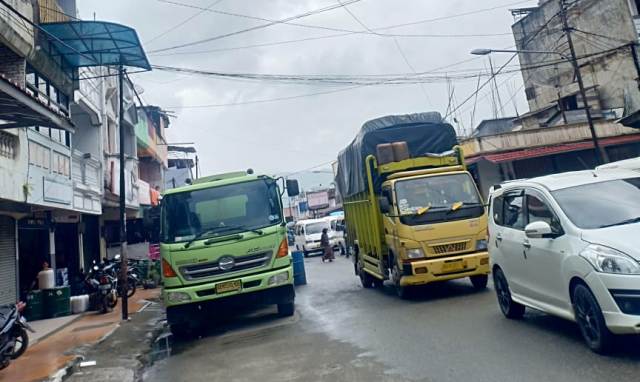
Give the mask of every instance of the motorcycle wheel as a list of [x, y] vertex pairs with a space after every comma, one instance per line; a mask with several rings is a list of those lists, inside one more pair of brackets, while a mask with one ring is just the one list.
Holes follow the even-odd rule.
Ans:
[[135, 294], [137, 286], [136, 285], [136, 281], [138, 281], [134, 278], [128, 278], [127, 283], [127, 288], [128, 286], [127, 293], [127, 297], [129, 298], [133, 296]]
[[116, 304], [117, 306], [117, 300], [118, 302], [117, 296], [115, 292], [107, 294], [106, 298], [107, 304], [109, 308], [115, 308]]
[[23, 355], [27, 349], [29, 344], [29, 338], [27, 333], [24, 328], [18, 328], [15, 339], [15, 343], [13, 351], [10, 356], [14, 360]]
[[109, 312], [110, 310], [110, 304], [111, 298], [109, 294], [108, 294], [102, 297], [102, 299], [100, 313], [105, 314]]
[[[0, 370], [4, 369], [9, 366], [10, 362], [10, 358], [8, 357], [4, 358], [0, 358]], [[4, 357], [2, 356], [0, 356], [0, 357]]]

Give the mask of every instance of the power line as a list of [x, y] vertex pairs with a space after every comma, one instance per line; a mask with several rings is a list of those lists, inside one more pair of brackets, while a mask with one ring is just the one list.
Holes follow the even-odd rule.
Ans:
[[[371, 33], [386, 37], [413, 37], [436, 38], [448, 38], [495, 37], [509, 35], [512, 33], [484, 34], [443, 34], [382, 34], [378, 31], [382, 31], [445, 20], [487, 12], [528, 2], [528, 0], [493, 7], [480, 9], [463, 13], [450, 15], [381, 27], [373, 28], [369, 31], [349, 31], [341, 29], [316, 26], [305, 24], [283, 23], [285, 24], [318, 29], [339, 30], [345, 33], [341, 33], [297, 39], [278, 41], [234, 47], [212, 49], [208, 50], [185, 52], [178, 52], [163, 54], [153, 54], [157, 51], [150, 51], [148, 55], [163, 56], [167, 56], [189, 54], [202, 54], [227, 51], [273, 46], [333, 38], [349, 36], [354, 34]], [[268, 19], [215, 10], [208, 10], [212, 12], [240, 17], [263, 20], [264, 21]], [[167, 3], [184, 6], [197, 9], [202, 9], [201, 7], [180, 3], [174, 1], [158, 0]]]
[[[400, 55], [409, 69], [417, 76], [417, 71], [410, 62], [407, 57], [399, 43], [396, 37], [393, 37], [394, 43]], [[379, 35], [371, 29], [361, 20], [346, 6], [342, 8], [361, 26], [366, 30], [374, 34]], [[421, 90], [428, 104], [432, 104], [425, 89], [423, 83], [418, 85]], [[342, 3], [341, 0], [336, 0], [340, 3]]]
[[203, 8], [198, 12], [178, 23], [167, 29], [149, 40], [144, 43], [146, 44], [150, 44], [175, 30], [209, 10], [224, 0], [216, 0], [205, 8]]
[[[156, 0], [160, 2], [201, 10], [203, 12], [207, 11], [218, 14], [254, 20], [264, 21], [272, 23], [278, 23], [310, 29], [317, 29], [338, 32], [346, 32], [346, 34], [376, 34], [381, 36], [390, 37], [396, 36], [397, 37], [470, 37], [468, 36], [482, 37], [501, 36], [511, 34], [509, 33], [481, 34], [461, 35], [444, 35], [414, 34], [410, 35], [406, 34], [383, 34], [367, 28], [363, 31], [357, 31], [341, 28], [291, 22], [279, 22], [275, 20], [262, 17], [254, 16], [226, 11], [209, 9], [202, 7], [169, 0]], [[394, 28], [418, 24], [433, 20], [432, 18], [431, 20], [421, 21], [402, 24], [392, 27]], [[380, 30], [389, 29], [393, 29], [390, 27], [383, 28], [375, 28]]]
[[349, 0], [342, 4], [338, 4], [337, 4], [317, 9], [293, 16], [278, 20], [276, 20], [263, 24], [248, 28], [203, 39], [156, 50], [150, 52], [152, 53], [173, 50], [180, 48], [192, 46], [233, 36], [261, 29], [278, 24], [280, 24], [299, 19], [318, 14], [333, 10], [344, 6], [343, 4], [351, 4], [362, 0]]

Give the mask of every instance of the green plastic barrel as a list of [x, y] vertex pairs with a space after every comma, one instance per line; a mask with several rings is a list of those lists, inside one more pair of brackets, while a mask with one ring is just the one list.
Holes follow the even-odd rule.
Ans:
[[60, 287], [52, 289], [48, 289], [44, 290], [44, 310], [46, 318], [52, 318], [66, 316], [71, 314], [70, 299], [70, 290], [68, 286], [64, 287]]
[[44, 313], [43, 294], [41, 290], [35, 290], [28, 293], [26, 299], [27, 307], [26, 305], [25, 316], [30, 321], [44, 319]]

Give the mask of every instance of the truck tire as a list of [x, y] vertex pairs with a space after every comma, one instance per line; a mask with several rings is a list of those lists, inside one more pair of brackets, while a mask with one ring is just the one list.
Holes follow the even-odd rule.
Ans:
[[361, 282], [362, 286], [366, 289], [369, 289], [374, 287], [374, 277], [372, 276], [368, 273], [361, 267], [359, 271], [359, 275]]
[[278, 314], [281, 317], [289, 317], [294, 315], [295, 311], [295, 306], [294, 302], [290, 302], [286, 303], [277, 304]]
[[470, 276], [470, 279], [473, 286], [475, 290], [483, 290], [487, 288], [488, 280], [488, 275], [476, 275], [474, 276]]

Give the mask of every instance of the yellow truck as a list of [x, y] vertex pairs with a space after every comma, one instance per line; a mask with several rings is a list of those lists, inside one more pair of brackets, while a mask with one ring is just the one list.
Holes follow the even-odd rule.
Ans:
[[490, 269], [487, 248], [487, 216], [484, 204], [472, 177], [465, 167], [463, 153], [458, 145], [454, 128], [442, 119], [438, 112], [383, 117], [365, 123], [353, 142], [339, 154], [336, 169], [336, 184], [344, 202], [347, 244], [354, 252], [354, 270], [365, 288], [381, 286], [386, 279], [391, 281], [400, 297], [407, 297], [415, 286], [435, 282], [469, 277], [476, 289], [486, 289]]

